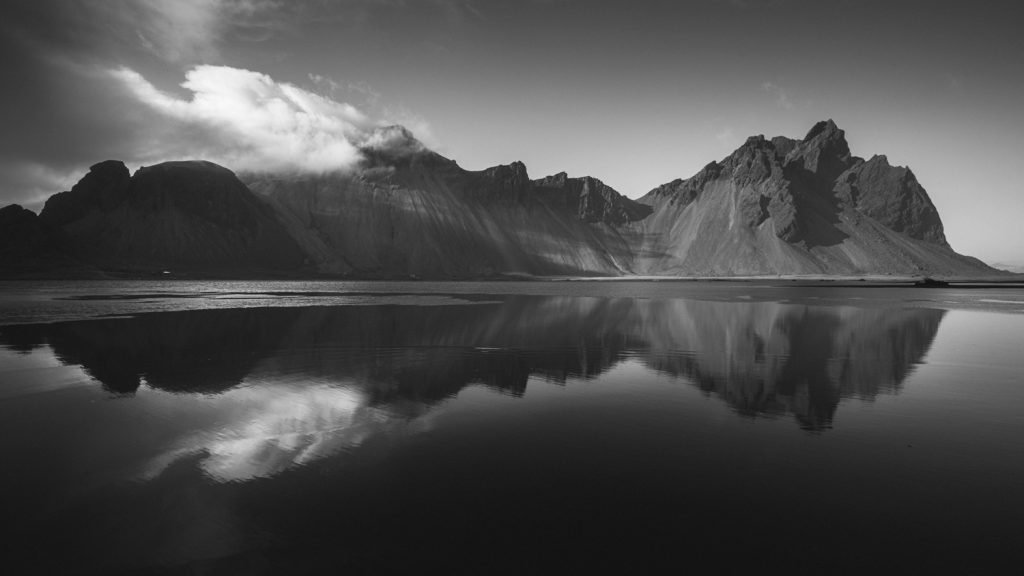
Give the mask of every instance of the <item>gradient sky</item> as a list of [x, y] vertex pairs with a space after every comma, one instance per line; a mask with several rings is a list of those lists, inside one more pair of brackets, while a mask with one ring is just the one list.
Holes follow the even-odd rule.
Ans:
[[[893, 164], [910, 166], [938, 206], [952, 247], [990, 262], [1024, 264], [1024, 183], [1013, 175], [1024, 160], [1024, 40], [1017, 1], [772, 0], [614, 1], [582, 0], [350, 0], [346, 1], [204, 0], [110, 0], [106, 1], [6, 0], [0, 6], [0, 64], [6, 76], [0, 96], [0, 204], [16, 202], [37, 210], [51, 193], [69, 188], [91, 164], [110, 157], [125, 160], [131, 166], [205, 153], [237, 170], [268, 164], [268, 151], [285, 150], [277, 160], [311, 168], [318, 143], [338, 144], [341, 157], [353, 133], [381, 122], [406, 124], [429, 146], [472, 170], [522, 159], [533, 178], [566, 170], [571, 176], [594, 175], [631, 198], [722, 158], [753, 134], [801, 136], [818, 120], [832, 118], [844, 130], [856, 155], [886, 154]], [[268, 94], [288, 94], [292, 109], [267, 108]], [[252, 137], [261, 148], [238, 144]]]

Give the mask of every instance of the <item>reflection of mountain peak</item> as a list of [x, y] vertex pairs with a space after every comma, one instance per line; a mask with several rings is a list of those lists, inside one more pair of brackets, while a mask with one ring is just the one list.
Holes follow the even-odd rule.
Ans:
[[[872, 398], [880, 393], [895, 390], [929, 348], [945, 311], [928, 309], [897, 309], [786, 305], [768, 302], [746, 303], [679, 301], [664, 302], [649, 311], [654, 326], [649, 332], [650, 342], [663, 343], [648, 360], [650, 367], [673, 375], [691, 378], [699, 387], [722, 398], [742, 415], [793, 413], [806, 429], [828, 428], [841, 398], [851, 397]], [[670, 354], [671, 346], [694, 352], [688, 355]]]
[[246, 381], [274, 383], [285, 382], [344, 382], [359, 389], [366, 404], [411, 413], [454, 396], [467, 386], [479, 383], [515, 396], [523, 395], [532, 376], [557, 381], [598, 376], [630, 355], [639, 357], [653, 370], [688, 379], [745, 415], [792, 413], [808, 429], [828, 428], [842, 397], [868, 398], [897, 388], [930, 346], [945, 312], [927, 309], [890, 309], [792, 305], [769, 302], [727, 302], [549, 297], [510, 297], [500, 304], [437, 306], [376, 306], [207, 310], [143, 315], [132, 319], [104, 319], [39, 326], [0, 327], [0, 343], [22, 351], [47, 343], [64, 363], [79, 365], [114, 392], [132, 392], [144, 381], [148, 387], [177, 392], [219, 393]]

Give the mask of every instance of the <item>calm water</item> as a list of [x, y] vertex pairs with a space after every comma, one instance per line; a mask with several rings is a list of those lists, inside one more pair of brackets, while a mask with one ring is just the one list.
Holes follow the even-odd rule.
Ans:
[[120, 283], [0, 285], [0, 407], [0, 441], [8, 565], [36, 573], [276, 573], [541, 572], [568, 567], [628, 571], [667, 567], [675, 571], [837, 573], [941, 571], [991, 573], [1019, 571], [1024, 520], [1024, 295], [1020, 290], [980, 291], [698, 283], [421, 284]]

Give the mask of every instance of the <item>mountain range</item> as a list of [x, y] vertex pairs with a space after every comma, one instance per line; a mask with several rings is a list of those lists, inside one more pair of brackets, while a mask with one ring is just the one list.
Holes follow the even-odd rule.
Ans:
[[472, 172], [423, 146], [408, 130], [398, 126], [379, 128], [388, 147], [361, 149], [363, 160], [355, 170], [321, 174], [240, 174], [206, 161], [167, 162], [130, 172], [122, 162], [110, 160], [96, 164], [71, 190], [50, 196], [39, 215], [13, 204], [0, 210], [0, 269], [4, 276], [88, 276], [165, 274], [220, 277], [480, 278], [499, 277], [596, 276], [874, 275], [989, 276], [999, 272], [976, 259], [958, 254], [948, 245], [937, 209], [910, 169], [891, 165], [884, 155], [865, 159], [852, 155], [843, 131], [830, 120], [816, 123], [803, 139], [751, 137], [725, 159], [709, 163], [695, 175], [663, 184], [634, 201], [591, 176], [575, 178], [563, 173], [532, 180], [521, 161]]

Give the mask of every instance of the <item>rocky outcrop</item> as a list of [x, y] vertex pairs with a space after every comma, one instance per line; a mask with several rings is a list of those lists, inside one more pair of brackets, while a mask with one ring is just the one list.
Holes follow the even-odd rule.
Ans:
[[53, 231], [40, 221], [35, 213], [16, 204], [12, 204], [0, 209], [0, 255], [13, 257], [22, 254], [28, 254], [48, 250], [60, 251], [62, 247]]
[[977, 260], [957, 254], [946, 243], [938, 212], [909, 169], [891, 166], [881, 155], [867, 161], [852, 155], [843, 132], [831, 120], [817, 123], [802, 140], [753, 136], [723, 161], [710, 164], [688, 180], [676, 180], [654, 189], [639, 201], [651, 207], [651, 217], [630, 225], [640, 242], [633, 270], [642, 274], [726, 275], [796, 274], [898, 274], [985, 275], [997, 272]]
[[307, 257], [287, 232], [271, 208], [254, 195], [229, 169], [204, 161], [170, 162], [140, 169], [132, 177], [122, 162], [108, 161], [94, 165], [86, 176], [69, 191], [50, 197], [39, 217], [41, 221], [66, 236], [74, 256], [108, 270], [147, 271], [204, 271], [210, 273], [256, 273], [300, 270]]
[[947, 245], [942, 223], [936, 208], [909, 168], [891, 166], [884, 155], [877, 155], [866, 161], [858, 159], [850, 168], [837, 178], [834, 189], [840, 200], [892, 230], [913, 238], [941, 245]]
[[476, 178], [472, 185], [466, 187], [468, 192], [483, 198], [515, 204], [525, 201], [532, 190], [532, 185], [525, 166], [522, 162], [516, 161], [506, 165], [500, 165], [483, 170]]
[[68, 240], [59, 229], [48, 224], [31, 211], [17, 205], [10, 205], [0, 209], [0, 278], [13, 278], [61, 275], [72, 277], [88, 277], [96, 275], [96, 270], [72, 257]]
[[109, 212], [120, 206], [127, 196], [131, 180], [130, 172], [122, 162], [114, 160], [108, 160], [91, 166], [89, 172], [69, 191], [57, 193], [48, 199], [41, 214], [42, 218], [52, 226], [61, 227], [83, 218], [93, 211]]
[[612, 225], [620, 225], [630, 222], [640, 220], [649, 213], [649, 208], [622, 195], [596, 178], [588, 176], [580, 178], [569, 178], [565, 172], [532, 181], [532, 185], [543, 196], [565, 206], [568, 210], [573, 211], [580, 220], [590, 223], [602, 223]]
[[[784, 165], [798, 167], [808, 174], [815, 183], [824, 184], [834, 182], [837, 177], [850, 166], [853, 161], [844, 132], [831, 120], [816, 123], [801, 141], [792, 143], [791, 149], [784, 153]], [[783, 143], [783, 149], [788, 148], [790, 143]], [[780, 142], [779, 138], [773, 139], [773, 143]]]

